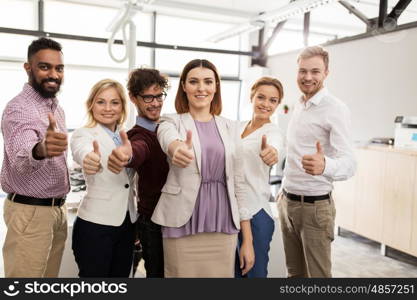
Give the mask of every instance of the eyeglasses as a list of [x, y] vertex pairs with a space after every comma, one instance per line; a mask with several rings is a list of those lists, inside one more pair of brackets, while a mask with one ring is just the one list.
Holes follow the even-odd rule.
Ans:
[[166, 93], [160, 93], [162, 94], [154, 95], [137, 95], [140, 96], [142, 98], [145, 103], [151, 103], [155, 99], [159, 102], [163, 102], [165, 99], [167, 95]]

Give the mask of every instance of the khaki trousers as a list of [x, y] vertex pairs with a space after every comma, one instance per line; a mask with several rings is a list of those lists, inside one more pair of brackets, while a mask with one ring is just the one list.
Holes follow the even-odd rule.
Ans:
[[281, 194], [278, 199], [278, 205], [286, 262], [288, 273], [288, 277], [331, 277], [331, 243], [334, 239], [334, 222], [336, 213], [333, 199], [322, 200], [312, 203], [300, 202], [291, 200]]
[[7, 228], [7, 232], [3, 248], [3, 254], [5, 277], [57, 277], [58, 275], [67, 235], [67, 221], [66, 208], [65, 203], [62, 207], [52, 206], [41, 206], [16, 203], [6, 199], [4, 203], [4, 218]]

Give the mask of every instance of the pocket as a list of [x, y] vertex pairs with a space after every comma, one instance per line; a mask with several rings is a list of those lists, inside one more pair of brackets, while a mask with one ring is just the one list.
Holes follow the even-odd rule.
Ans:
[[175, 194], [179, 194], [181, 190], [181, 187], [176, 185], [173, 185], [165, 184], [163, 188], [161, 190], [162, 193]]
[[315, 219], [318, 226], [327, 232], [328, 239], [329, 238], [332, 242], [334, 239], [334, 228], [335, 222], [334, 224], [335, 209], [333, 203], [329, 203], [329, 201], [325, 201], [327, 202], [324, 204], [317, 205], [316, 208]]
[[315, 205], [315, 220], [318, 227], [322, 228], [326, 228], [326, 227], [332, 219], [331, 205], [327, 200], [326, 203], [321, 203], [317, 205]]
[[6, 213], [5, 211], [5, 220], [7, 227], [12, 227], [18, 232], [22, 234], [25, 233], [31, 222], [34, 218], [36, 211], [37, 206], [33, 205], [29, 205], [10, 202], [8, 208]]

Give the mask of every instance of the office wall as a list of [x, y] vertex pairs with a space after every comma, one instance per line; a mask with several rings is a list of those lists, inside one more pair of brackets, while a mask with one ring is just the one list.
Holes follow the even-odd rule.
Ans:
[[[355, 141], [366, 141], [373, 137], [394, 137], [394, 120], [396, 115], [417, 115], [417, 28], [413, 28], [388, 34], [375, 36], [363, 39], [327, 46], [330, 54], [330, 73], [327, 79], [326, 84], [332, 93], [344, 101], [350, 107], [352, 115], [353, 137]], [[271, 74], [277, 77], [282, 81], [285, 91], [284, 103], [288, 103], [291, 107], [300, 94], [296, 84], [296, 75], [297, 69], [296, 60], [298, 52], [289, 53], [270, 57], [268, 64]]]

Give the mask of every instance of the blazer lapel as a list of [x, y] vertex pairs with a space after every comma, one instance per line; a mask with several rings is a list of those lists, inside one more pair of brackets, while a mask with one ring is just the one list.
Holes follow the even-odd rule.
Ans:
[[[201, 146], [197, 129], [195, 125], [194, 119], [192, 117], [189, 113], [185, 113], [180, 115], [183, 122], [184, 123], [185, 131], [190, 130], [191, 130], [192, 134], [192, 141], [195, 157], [196, 160], [199, 173], [201, 174]], [[185, 137], [184, 135], [184, 139], [185, 141]]]
[[106, 149], [112, 149], [115, 147], [115, 143], [114, 142], [110, 136], [104, 129], [101, 125], [97, 124], [97, 126], [93, 128], [94, 130], [94, 135], [96, 135], [98, 139], [104, 145]]

